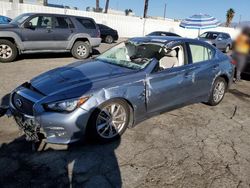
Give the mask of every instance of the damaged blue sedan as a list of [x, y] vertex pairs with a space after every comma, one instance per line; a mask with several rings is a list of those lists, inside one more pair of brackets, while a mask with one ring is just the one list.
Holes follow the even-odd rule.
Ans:
[[75, 63], [49, 71], [20, 86], [11, 93], [9, 108], [18, 125], [25, 133], [28, 140], [37, 140], [40, 133], [44, 133], [47, 143], [67, 144], [87, 137], [104, 142], [116, 139], [129, 127], [133, 126], [152, 116], [194, 103], [204, 102], [213, 106], [218, 104], [222, 101], [226, 91], [231, 84], [234, 72], [234, 66], [229, 58], [212, 46], [204, 42], [191, 39], [168, 37], [144, 37], [140, 38], [134, 38], [119, 44], [94, 59]]

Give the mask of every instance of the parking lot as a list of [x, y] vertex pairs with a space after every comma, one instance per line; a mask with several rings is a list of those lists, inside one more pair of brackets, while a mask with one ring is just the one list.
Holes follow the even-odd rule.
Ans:
[[[13, 119], [5, 117], [0, 118], [0, 187], [130, 187], [246, 187], [250, 187], [250, 81], [250, 77], [243, 81], [233, 85], [219, 106], [211, 107], [204, 104], [196, 104], [151, 118], [132, 129], [128, 129], [120, 140], [112, 143], [103, 145], [84, 143], [80, 143], [68, 146], [54, 145], [42, 143], [38, 152], [32, 152], [30, 144], [20, 135]], [[0, 64], [0, 97], [4, 96], [17, 86], [37, 75], [50, 69], [68, 64], [76, 60], [69, 54], [41, 54], [37, 55], [23, 55], [15, 63]], [[93, 53], [96, 55], [108, 49], [110, 45], [103, 44]]]

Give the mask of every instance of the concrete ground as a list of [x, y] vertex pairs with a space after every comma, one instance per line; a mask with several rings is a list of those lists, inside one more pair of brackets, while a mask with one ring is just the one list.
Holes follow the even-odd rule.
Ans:
[[[250, 187], [250, 81], [243, 81], [231, 88], [220, 105], [215, 107], [211, 107], [204, 104], [196, 104], [154, 117], [144, 122], [132, 129], [128, 129], [119, 141], [103, 145], [82, 143], [66, 146], [46, 144], [42, 143], [37, 152], [32, 152], [30, 143], [25, 142], [13, 120], [6, 117], [0, 118], [0, 187], [188, 187], [236, 187]], [[76, 61], [68, 54], [46, 54], [42, 55], [24, 55], [17, 62], [6, 64], [0, 64], [0, 98], [19, 85], [44, 71]], [[108, 48], [108, 45], [103, 45], [97, 49], [101, 52]]]

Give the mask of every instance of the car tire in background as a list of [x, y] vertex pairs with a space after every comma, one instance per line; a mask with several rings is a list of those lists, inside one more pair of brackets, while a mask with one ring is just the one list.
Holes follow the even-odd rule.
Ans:
[[6, 40], [0, 40], [0, 62], [3, 63], [11, 62], [15, 60], [18, 54], [18, 51], [16, 45], [11, 42], [12, 41]]
[[114, 38], [110, 35], [108, 35], [106, 36], [104, 41], [106, 42], [104, 43], [112, 44], [114, 42]]
[[88, 42], [81, 41], [77, 41], [73, 46], [71, 52], [73, 56], [77, 59], [85, 59], [89, 57], [90, 53], [90, 46]]
[[230, 51], [230, 45], [227, 45], [224, 52], [227, 53]]
[[89, 140], [104, 143], [110, 142], [120, 138], [120, 137], [125, 131], [130, 121], [130, 109], [126, 101], [118, 99], [113, 99], [107, 102], [106, 102], [98, 107], [92, 114], [89, 120], [87, 130], [87, 136]]
[[212, 87], [212, 91], [211, 91], [208, 103], [209, 105], [214, 106], [218, 105], [223, 99], [225, 95], [227, 88], [227, 83], [225, 79], [221, 77], [220, 77], [216, 79]]

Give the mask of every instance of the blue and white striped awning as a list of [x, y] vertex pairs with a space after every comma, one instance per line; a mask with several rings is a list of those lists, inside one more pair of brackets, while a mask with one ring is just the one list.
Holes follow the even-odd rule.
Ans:
[[220, 24], [220, 22], [215, 18], [206, 14], [196, 14], [184, 20], [180, 23], [180, 27], [186, 28], [189, 29], [202, 29], [215, 28], [219, 26]]

